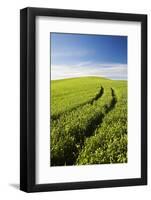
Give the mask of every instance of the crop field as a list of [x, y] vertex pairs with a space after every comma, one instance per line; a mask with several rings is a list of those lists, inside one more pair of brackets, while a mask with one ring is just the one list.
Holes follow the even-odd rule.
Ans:
[[74, 78], [51, 81], [51, 98], [50, 103], [51, 107], [50, 138], [50, 165], [53, 166], [78, 165], [99, 164], [122, 163], [127, 163], [127, 145], [128, 141], [127, 134], [127, 81], [113, 80], [97, 77], [82, 77], [80, 78]]

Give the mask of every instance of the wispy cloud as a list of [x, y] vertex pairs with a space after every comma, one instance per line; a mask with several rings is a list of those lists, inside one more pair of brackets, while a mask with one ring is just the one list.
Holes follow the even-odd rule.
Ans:
[[126, 80], [127, 78], [127, 66], [126, 64], [114, 63], [94, 63], [90, 61], [85, 61], [87, 62], [82, 62], [76, 65], [70, 66], [72, 65], [52, 65], [51, 68], [51, 80], [68, 78], [74, 77], [89, 76], [97, 76], [104, 77], [112, 79], [117, 79]]
[[64, 48], [66, 49], [59, 51], [61, 52], [57, 51], [53, 51], [55, 52], [52, 51], [52, 57], [54, 59], [58, 58], [58, 59], [69, 57], [67, 58], [72, 57], [70, 58], [76, 57], [80, 57], [78, 58], [90, 55], [93, 55], [91, 54], [95, 52], [91, 50], [81, 49], [80, 50], [78, 49], [76, 50], [75, 48], [74, 50], [68, 49]]

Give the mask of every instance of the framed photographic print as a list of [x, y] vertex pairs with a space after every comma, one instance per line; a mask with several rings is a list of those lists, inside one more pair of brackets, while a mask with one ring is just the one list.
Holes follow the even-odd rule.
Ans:
[[20, 189], [27, 192], [32, 192], [62, 190], [128, 186], [137, 185], [147, 185], [147, 16], [142, 14], [133, 14], [68, 10], [40, 8], [26, 8], [21, 10], [20, 15], [20, 128]]

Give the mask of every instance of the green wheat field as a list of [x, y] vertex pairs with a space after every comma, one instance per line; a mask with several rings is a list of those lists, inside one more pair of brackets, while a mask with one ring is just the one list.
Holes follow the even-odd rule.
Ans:
[[51, 97], [50, 104], [51, 110], [50, 143], [50, 165], [53, 166], [78, 165], [99, 164], [122, 163], [127, 163], [127, 88], [127, 81], [113, 80], [97, 77], [81, 77], [79, 78], [74, 78], [58, 80], [52, 80], [50, 90]]

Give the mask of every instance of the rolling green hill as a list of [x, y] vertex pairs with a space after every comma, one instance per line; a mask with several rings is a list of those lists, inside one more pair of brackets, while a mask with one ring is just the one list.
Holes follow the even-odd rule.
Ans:
[[97, 77], [84, 77], [80, 78], [76, 78], [51, 81], [51, 133], [50, 144], [51, 162], [51, 166], [72, 165], [94, 164], [123, 163], [127, 162], [127, 81], [110, 80], [108, 79]]

